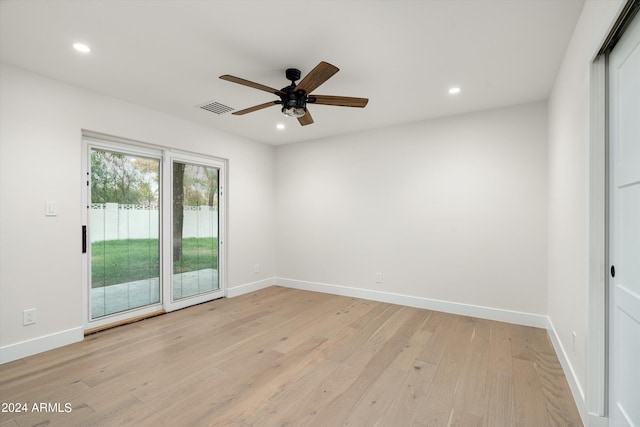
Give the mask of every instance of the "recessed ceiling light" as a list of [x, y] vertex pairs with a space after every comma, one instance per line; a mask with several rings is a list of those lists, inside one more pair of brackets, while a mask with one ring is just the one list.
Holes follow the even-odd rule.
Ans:
[[84, 53], [88, 53], [92, 50], [86, 44], [80, 43], [74, 43], [73, 45], [74, 49], [80, 52]]
[[453, 87], [448, 90], [449, 94], [457, 94], [462, 90], [458, 87]]
[[285, 129], [285, 125], [282, 123], [280, 123], [276, 125], [276, 127], [278, 130], [282, 130]]

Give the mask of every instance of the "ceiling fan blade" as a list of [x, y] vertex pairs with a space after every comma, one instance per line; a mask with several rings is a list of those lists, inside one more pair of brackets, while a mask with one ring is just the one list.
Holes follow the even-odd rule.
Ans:
[[248, 108], [243, 110], [236, 111], [231, 114], [235, 115], [243, 115], [252, 112], [256, 111], [275, 105], [279, 104], [279, 101], [272, 101], [265, 103], [251, 107]]
[[337, 106], [350, 107], [364, 108], [368, 103], [368, 99], [366, 98], [347, 97], [341, 96], [314, 95], [313, 95], [309, 96], [316, 101], [307, 101], [307, 102], [316, 104]]
[[298, 118], [299, 123], [303, 126], [308, 125], [314, 123], [313, 119], [311, 115], [308, 110], [304, 116]]
[[273, 88], [257, 83], [241, 78], [229, 75], [223, 75], [218, 78], [228, 81], [232, 82], [264, 91], [278, 95], [282, 93], [280, 90]]
[[333, 65], [326, 62], [322, 61], [302, 79], [295, 89], [298, 90], [302, 90], [308, 94], [310, 93], [339, 71], [339, 69]]

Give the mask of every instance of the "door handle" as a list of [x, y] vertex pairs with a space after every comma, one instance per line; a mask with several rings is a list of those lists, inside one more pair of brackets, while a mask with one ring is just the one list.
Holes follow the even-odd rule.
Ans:
[[613, 264], [610, 269], [611, 277], [614, 278], [615, 278], [615, 267]]

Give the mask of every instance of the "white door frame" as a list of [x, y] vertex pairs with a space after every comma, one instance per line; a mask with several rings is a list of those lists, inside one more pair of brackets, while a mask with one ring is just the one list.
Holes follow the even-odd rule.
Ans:
[[[157, 303], [112, 314], [93, 319], [91, 317], [91, 297], [88, 287], [89, 283], [91, 247], [90, 231], [91, 225], [89, 212], [91, 204], [90, 198], [90, 191], [88, 187], [91, 150], [95, 148], [100, 150], [115, 151], [122, 153], [152, 158], [160, 161], [160, 180], [163, 180], [162, 164], [163, 166], [162, 150], [151, 147], [139, 146], [135, 144], [130, 144], [125, 141], [119, 141], [83, 133], [83, 190], [82, 194], [83, 204], [82, 223], [86, 224], [88, 236], [86, 243], [87, 251], [83, 255], [82, 269], [83, 277], [83, 302], [84, 306], [83, 317], [85, 330], [101, 328], [105, 326], [123, 322], [134, 317], [143, 317], [163, 310], [163, 274], [160, 270], [159, 285], [160, 301]], [[159, 243], [162, 247], [163, 235], [162, 230], [160, 230]], [[162, 209], [159, 213], [159, 224], [163, 223]], [[160, 253], [160, 262], [162, 262], [162, 254]], [[161, 204], [163, 197], [160, 193]]]
[[[198, 153], [192, 153], [90, 131], [82, 130], [82, 223], [89, 230], [89, 209], [91, 205], [86, 182], [89, 178], [90, 153], [92, 147], [160, 159], [160, 178], [161, 186], [160, 203], [162, 207], [160, 211], [160, 303], [106, 316], [93, 320], [90, 316], [88, 281], [90, 265], [90, 239], [86, 242], [87, 250], [82, 256], [82, 286], [83, 322], [85, 330], [97, 329], [111, 325], [125, 322], [133, 317], [138, 318], [179, 309], [218, 298], [227, 296], [226, 275], [226, 258], [227, 176], [227, 160]], [[218, 232], [219, 247], [218, 252], [218, 270], [219, 290], [172, 302], [171, 289], [172, 265], [171, 259], [172, 243], [171, 235], [172, 187], [171, 183], [172, 175], [171, 170], [172, 160], [180, 160], [192, 163], [213, 166], [219, 169], [218, 219], [219, 223]]]
[[585, 401], [589, 416], [605, 417], [607, 408], [607, 350], [606, 346], [608, 321], [607, 296], [607, 283], [608, 247], [607, 240], [608, 232], [607, 204], [608, 181], [607, 152], [606, 59], [602, 54], [593, 60], [591, 67], [591, 92], [589, 167], [589, 238], [588, 327], [589, 337], [587, 351], [587, 379]]
[[164, 280], [163, 290], [165, 311], [169, 312], [190, 306], [226, 296], [226, 264], [225, 260], [226, 234], [226, 161], [209, 157], [167, 150], [164, 157], [164, 175], [163, 181], [168, 197], [165, 197], [162, 203], [164, 212], [168, 214], [168, 220], [163, 222], [164, 236], [172, 236], [173, 213], [172, 204], [173, 199], [172, 170], [173, 161], [178, 161], [217, 168], [219, 172], [218, 179], [218, 277], [219, 289], [213, 291], [174, 301], [172, 288], [173, 268], [172, 258], [173, 250], [172, 239], [168, 237], [164, 240], [162, 253], [169, 258], [162, 265]]

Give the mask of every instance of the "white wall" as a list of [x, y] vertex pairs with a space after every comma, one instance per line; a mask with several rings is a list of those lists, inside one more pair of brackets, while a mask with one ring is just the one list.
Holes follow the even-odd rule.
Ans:
[[[549, 100], [549, 163], [548, 274], [549, 316], [556, 339], [561, 348], [560, 355], [570, 370], [567, 375], [574, 386], [574, 394], [584, 419], [586, 419], [585, 393], [588, 386], [587, 373], [589, 322], [593, 314], [589, 312], [589, 246], [590, 242], [589, 225], [589, 175], [595, 172], [590, 170], [590, 77], [591, 63], [616, 19], [623, 1], [615, 0], [607, 1], [587, 0], [561, 66]], [[574, 350], [572, 332], [576, 332], [576, 341]]]
[[[546, 314], [547, 144], [546, 103], [531, 104], [435, 120], [346, 136], [277, 147], [277, 249], [278, 281], [327, 290], [341, 292], [337, 287], [358, 289], [369, 295], [380, 292], [531, 314]], [[375, 273], [383, 273], [383, 284], [377, 284]]]
[[[80, 242], [81, 212], [81, 129], [192, 151], [228, 159], [228, 281], [231, 293], [240, 286], [275, 277], [275, 257], [272, 245], [275, 238], [275, 148], [242, 139], [148, 109], [104, 96], [11, 67], [3, 65], [0, 72], [0, 290], [0, 357], [4, 361], [10, 349], [18, 345], [35, 350], [58, 345], [68, 337], [82, 337], [82, 286]], [[37, 308], [37, 324], [22, 327], [22, 311], [30, 308]], [[58, 217], [45, 217], [46, 200], [56, 200], [58, 208]], [[256, 262], [261, 265], [260, 274], [253, 273]]]

